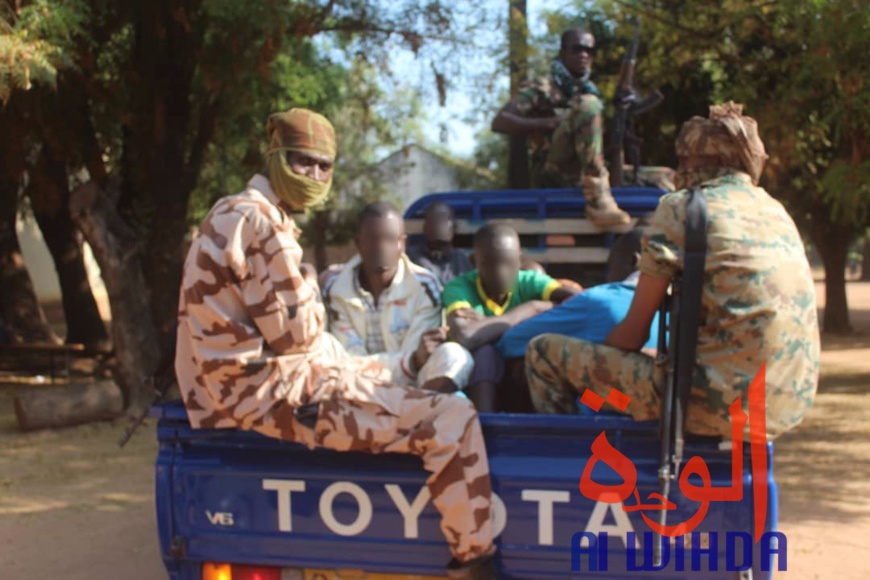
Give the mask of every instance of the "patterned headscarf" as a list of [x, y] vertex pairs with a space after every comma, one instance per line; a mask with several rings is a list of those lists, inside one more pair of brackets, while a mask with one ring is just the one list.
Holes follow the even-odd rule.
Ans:
[[676, 153], [680, 160], [680, 168], [678, 172], [678, 180], [684, 183], [692, 174], [715, 172], [722, 169], [728, 168], [746, 172], [751, 178], [754, 184], [757, 184], [768, 156], [758, 133], [757, 123], [754, 119], [742, 115], [743, 105], [730, 101], [724, 104], [711, 106], [708, 119], [697, 116], [684, 123], [676, 142]]
[[301, 212], [320, 205], [326, 200], [332, 186], [332, 177], [326, 182], [317, 181], [305, 175], [295, 173], [287, 162], [286, 153], [292, 151], [326, 156], [334, 161], [336, 154], [336, 140], [333, 125], [323, 116], [307, 109], [295, 108], [286, 112], [272, 114], [268, 119], [266, 127], [269, 144], [267, 164], [270, 184], [275, 194], [293, 210]]
[[289, 111], [271, 114], [268, 119], [266, 129], [269, 141], [269, 153], [279, 150], [305, 152], [325, 155], [333, 159], [336, 155], [336, 140], [334, 128], [328, 119], [322, 115], [307, 109], [299, 108], [294, 108]]

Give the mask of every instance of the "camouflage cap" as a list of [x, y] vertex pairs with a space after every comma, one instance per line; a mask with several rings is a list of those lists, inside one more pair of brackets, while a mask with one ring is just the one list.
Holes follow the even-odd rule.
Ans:
[[687, 169], [709, 169], [727, 167], [744, 171], [749, 174], [753, 182], [757, 184], [768, 156], [758, 133], [757, 123], [754, 119], [742, 115], [743, 105], [730, 101], [724, 104], [711, 106], [708, 119], [697, 116], [684, 123], [676, 142], [676, 152], [683, 167]]
[[280, 150], [300, 151], [324, 155], [334, 159], [336, 155], [336, 140], [334, 128], [328, 119], [322, 115], [310, 110], [302, 108], [294, 108], [288, 111], [273, 114], [268, 118], [266, 128], [269, 144], [269, 153]]

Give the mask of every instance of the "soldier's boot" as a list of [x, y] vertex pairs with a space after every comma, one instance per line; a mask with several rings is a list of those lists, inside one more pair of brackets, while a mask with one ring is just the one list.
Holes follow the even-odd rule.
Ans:
[[495, 567], [494, 554], [482, 556], [461, 564], [454, 557], [448, 565], [447, 570], [447, 577], [451, 580], [499, 580], [499, 576]]
[[598, 176], [586, 172], [582, 177], [582, 188], [586, 204], [585, 214], [597, 228], [604, 230], [629, 225], [631, 221], [629, 215], [619, 208], [612, 195], [609, 182], [609, 173], [603, 169]]

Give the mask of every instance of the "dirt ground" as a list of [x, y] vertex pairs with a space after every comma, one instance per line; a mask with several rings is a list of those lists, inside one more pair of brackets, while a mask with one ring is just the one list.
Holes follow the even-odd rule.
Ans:
[[[156, 448], [153, 424], [143, 427], [123, 451], [115, 446], [124, 425], [106, 423], [23, 434], [17, 430], [12, 409], [13, 394], [24, 385], [0, 385], [0, 578], [43, 578], [62, 577], [66, 580], [148, 580], [165, 578], [158, 551], [153, 502], [153, 464]], [[824, 340], [822, 380], [814, 409], [800, 426], [777, 441], [775, 460], [776, 477], [780, 486], [780, 527], [788, 539], [788, 572], [777, 577], [798, 580], [827, 579], [864, 579], [870, 577], [870, 380], [870, 283], [852, 283], [848, 287], [853, 326], [863, 335]]]

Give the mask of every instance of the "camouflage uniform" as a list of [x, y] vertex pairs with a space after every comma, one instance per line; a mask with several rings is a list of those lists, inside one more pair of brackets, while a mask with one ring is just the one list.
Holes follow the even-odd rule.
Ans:
[[[783, 206], [758, 187], [750, 175], [729, 169], [694, 171], [693, 179], [700, 182], [708, 203], [708, 247], [697, 350], [697, 363], [687, 420], [687, 429], [695, 434], [730, 437], [729, 405], [741, 394], [744, 409], [748, 409], [747, 389], [762, 363], [766, 362], [767, 437], [774, 438], [799, 423], [812, 405], [818, 381], [820, 349], [813, 280], [800, 235]], [[633, 398], [626, 411], [639, 421], [658, 417], [653, 359], [640, 354], [548, 334], [532, 342], [526, 355], [529, 381], [536, 408], [548, 412], [574, 412], [576, 394], [588, 387], [605, 398], [613, 386]], [[640, 272], [659, 278], [671, 278], [681, 269], [687, 190], [664, 196], [645, 235]]]
[[519, 90], [514, 100], [515, 109], [524, 117], [547, 118], [564, 114], [564, 120], [551, 135], [540, 133], [528, 135], [528, 141], [533, 185], [537, 187], [574, 187], [581, 183], [584, 172], [590, 167], [598, 176], [606, 172], [603, 154], [603, 127], [602, 120], [603, 106], [599, 97], [592, 93], [575, 94], [570, 100], [549, 75], [543, 75]]
[[[596, 175], [607, 175], [603, 150], [603, 105], [597, 90], [591, 83], [586, 83], [588, 93], [576, 94], [569, 100], [548, 74], [539, 77], [519, 90], [514, 101], [517, 112], [527, 117], [546, 118], [564, 114], [564, 120], [551, 135], [536, 133], [528, 136], [528, 144], [531, 162], [532, 183], [536, 187], [574, 187], [582, 183], [585, 170], [590, 169]], [[636, 181], [641, 185], [673, 191], [673, 169], [665, 167], [640, 166]], [[626, 165], [623, 172], [627, 176], [634, 176], [634, 166]]]
[[[297, 241], [299, 230], [265, 177], [256, 175], [243, 193], [220, 199], [205, 218], [185, 262], [180, 302], [176, 372], [193, 428], [242, 428], [309, 446], [376, 453], [394, 452], [418, 454], [431, 474], [427, 481], [433, 502], [442, 514], [442, 530], [456, 559], [463, 562], [492, 552], [492, 529], [490, 519], [490, 480], [485, 446], [476, 412], [468, 399], [394, 386], [389, 371], [373, 360], [349, 357], [324, 330], [325, 313], [316, 284], [304, 280], [299, 271], [302, 251]], [[294, 411], [298, 406], [319, 402], [320, 407], [313, 425], [302, 424]]]

